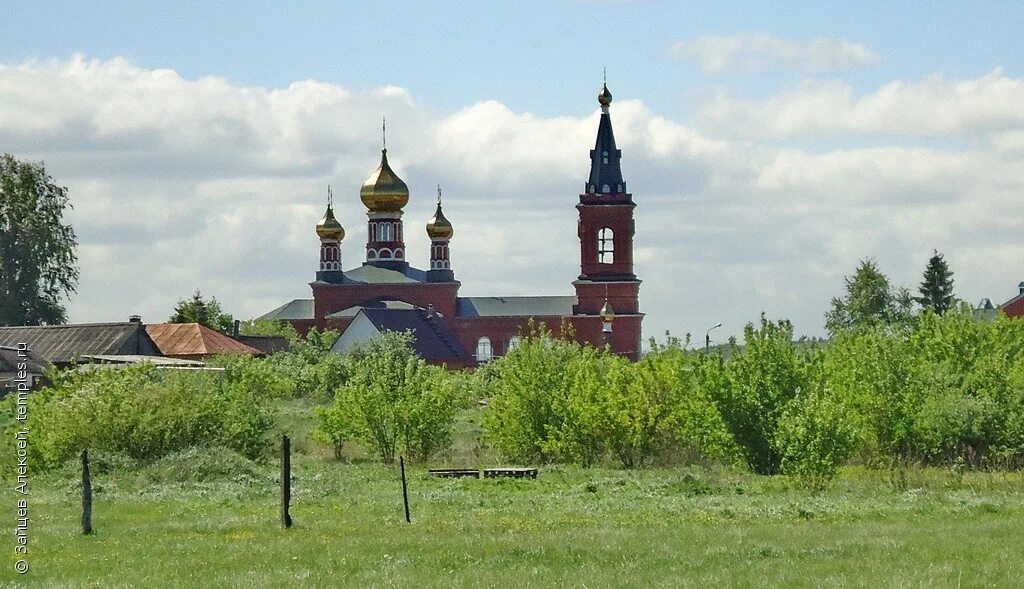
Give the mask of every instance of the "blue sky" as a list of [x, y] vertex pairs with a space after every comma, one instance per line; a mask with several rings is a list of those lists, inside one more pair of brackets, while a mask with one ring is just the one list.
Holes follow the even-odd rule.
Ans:
[[846, 77], [857, 89], [867, 89], [893, 78], [914, 78], [938, 72], [971, 78], [998, 66], [1017, 76], [1024, 62], [1024, 45], [1020, 41], [1024, 2], [905, 2], [883, 1], [831, 2], [567, 2], [545, 1], [489, 2], [303, 2], [146, 2], [19, 2], [0, 42], [0, 51], [7, 61], [83, 54], [97, 58], [125, 57], [146, 68], [172, 68], [185, 77], [221, 76], [244, 85], [283, 87], [296, 80], [313, 79], [362, 86], [400, 85], [427, 103], [447, 110], [477, 101], [498, 98], [514, 109], [550, 116], [564, 113], [588, 95], [606, 65], [613, 85], [626, 95], [640, 96], [655, 110], [685, 119], [689, 96], [709, 85], [739, 86], [754, 96], [770, 93], [800, 78], [788, 72], [708, 76], [670, 53], [673, 42], [702, 35], [768, 31], [779, 37], [803, 39], [824, 35], [848, 38], [882, 53], [881, 63]]
[[432, 214], [434, 186], [445, 185], [447, 217], [457, 226], [452, 261], [464, 295], [568, 295], [579, 266], [574, 204], [593, 141], [602, 67], [615, 97], [611, 112], [637, 208], [636, 262], [647, 335], [697, 333], [722, 320], [719, 338], [738, 333], [761, 312], [792, 319], [799, 334], [822, 335], [824, 312], [860, 259], [873, 257], [896, 285], [915, 286], [933, 248], [945, 253], [957, 277], [957, 294], [972, 303], [984, 295], [999, 303], [1013, 295], [1024, 274], [1024, 221], [1015, 216], [1024, 193], [1024, 3], [1016, 2], [524, 2], [221, 3], [23, 2], [7, 8], [0, 43], [0, 150], [40, 161], [71, 191], [82, 271], [80, 289], [69, 305], [73, 321], [119, 320], [134, 312], [157, 321], [197, 287], [219, 298], [228, 310], [247, 318], [308, 294], [316, 257], [315, 223], [329, 182], [350, 237], [342, 248], [347, 267], [360, 263], [364, 212], [355, 193], [377, 162], [380, 116], [389, 116], [389, 158], [414, 192], [406, 216], [410, 261], [424, 266], [427, 245], [417, 226]]

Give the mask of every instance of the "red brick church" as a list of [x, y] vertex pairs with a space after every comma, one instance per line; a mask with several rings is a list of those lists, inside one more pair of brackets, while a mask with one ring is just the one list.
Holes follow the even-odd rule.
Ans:
[[436, 211], [425, 227], [431, 243], [427, 271], [411, 267], [404, 242], [403, 207], [409, 202], [409, 188], [388, 165], [387, 150], [382, 150], [380, 165], [363, 184], [359, 195], [368, 212], [365, 261], [355, 269], [343, 270], [341, 247], [346, 232], [335, 216], [329, 199], [325, 215], [315, 227], [320, 240], [319, 269], [311, 286], [313, 299], [295, 299], [260, 318], [289, 321], [303, 334], [313, 327], [342, 332], [334, 350], [345, 351], [360, 341], [385, 330], [414, 332], [416, 349], [428, 361], [456, 366], [471, 366], [503, 354], [516, 345], [531, 319], [557, 331], [564, 321], [572, 325], [577, 341], [601, 346], [608, 344], [615, 353], [635, 359], [640, 355], [642, 314], [637, 307], [640, 281], [633, 272], [634, 203], [623, 178], [609, 112], [612, 96], [605, 84], [598, 95], [601, 113], [594, 149], [590, 151], [591, 171], [578, 201], [581, 272], [574, 282], [575, 296], [460, 297], [454, 270], [458, 262], [449, 257], [449, 243], [455, 233], [451, 222], [443, 215], [439, 191]]

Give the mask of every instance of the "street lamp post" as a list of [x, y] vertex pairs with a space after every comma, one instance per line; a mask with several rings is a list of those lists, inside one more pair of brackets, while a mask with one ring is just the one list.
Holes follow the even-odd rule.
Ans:
[[710, 328], [706, 331], [705, 344], [705, 353], [709, 352], [710, 344], [710, 332], [715, 329], [723, 326], [720, 322]]

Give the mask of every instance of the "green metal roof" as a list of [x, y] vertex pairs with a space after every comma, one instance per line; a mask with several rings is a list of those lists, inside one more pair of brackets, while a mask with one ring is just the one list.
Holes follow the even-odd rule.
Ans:
[[257, 318], [259, 319], [276, 320], [310, 320], [314, 319], [314, 303], [313, 299], [296, 299], [279, 307]]
[[576, 296], [516, 296], [514, 297], [459, 297], [458, 302], [458, 315], [463, 317], [512, 316], [567, 316], [572, 315], [572, 309], [576, 301]]

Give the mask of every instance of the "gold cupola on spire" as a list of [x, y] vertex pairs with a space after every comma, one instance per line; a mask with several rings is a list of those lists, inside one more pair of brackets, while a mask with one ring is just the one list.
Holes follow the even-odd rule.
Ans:
[[316, 225], [316, 233], [322, 239], [327, 239], [341, 241], [345, 235], [345, 231], [343, 227], [335, 217], [332, 206], [332, 195], [330, 187], [328, 187], [328, 205], [324, 216]]
[[429, 237], [433, 239], [451, 239], [454, 233], [453, 227], [449, 220], [444, 215], [442, 211], [441, 200], [441, 191], [439, 185], [438, 190], [437, 206], [434, 216], [426, 223], [426, 230]]
[[409, 201], [409, 189], [405, 182], [397, 176], [388, 163], [385, 136], [380, 165], [376, 169], [363, 184], [360, 191], [360, 198], [370, 212], [399, 212]]

